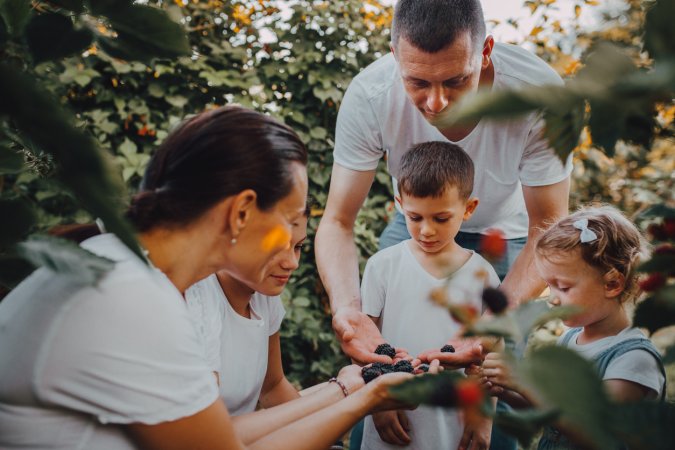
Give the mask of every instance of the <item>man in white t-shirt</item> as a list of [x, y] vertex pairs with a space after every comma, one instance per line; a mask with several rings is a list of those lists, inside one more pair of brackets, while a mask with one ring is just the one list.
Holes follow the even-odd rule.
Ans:
[[[455, 142], [470, 155], [476, 168], [474, 195], [481, 199], [481, 206], [462, 228], [456, 240], [462, 247], [477, 250], [482, 236], [490, 228], [502, 229], [507, 239], [507, 253], [503, 262], [495, 267], [503, 282], [502, 287], [513, 303], [539, 295], [545, 284], [531, 271], [534, 239], [543, 224], [568, 213], [570, 159], [564, 166], [551, 149], [543, 135], [544, 123], [539, 112], [522, 115], [498, 122], [484, 119], [466, 126], [436, 127], [459, 98], [478, 89], [515, 89], [544, 84], [561, 84], [561, 79], [546, 63], [519, 47], [494, 43], [493, 37], [487, 35], [479, 0], [398, 0], [394, 14], [391, 53], [379, 59], [354, 78], [344, 97], [337, 120], [332, 178], [325, 212], [316, 236], [316, 257], [320, 275], [330, 297], [334, 328], [345, 352], [359, 362], [387, 361], [389, 357], [373, 354], [374, 349], [384, 340], [360, 308], [357, 254], [353, 238], [354, 221], [373, 181], [379, 159], [386, 155], [390, 174], [396, 179], [402, 154], [415, 143], [437, 140]], [[381, 238], [381, 248], [409, 238], [402, 215], [398, 213]]]

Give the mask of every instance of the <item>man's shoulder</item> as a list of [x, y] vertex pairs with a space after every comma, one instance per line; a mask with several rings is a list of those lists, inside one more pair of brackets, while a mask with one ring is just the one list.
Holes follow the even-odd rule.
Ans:
[[394, 85], [397, 74], [396, 62], [392, 54], [390, 53], [379, 58], [370, 64], [353, 78], [349, 88], [361, 90], [366, 99], [371, 100], [386, 94]]
[[555, 85], [563, 85], [562, 79], [554, 69], [539, 57], [527, 50], [516, 45], [508, 44], [496, 43], [492, 55], [495, 71], [495, 82], [498, 88], [515, 88], [531, 86], [537, 86], [554, 84]]

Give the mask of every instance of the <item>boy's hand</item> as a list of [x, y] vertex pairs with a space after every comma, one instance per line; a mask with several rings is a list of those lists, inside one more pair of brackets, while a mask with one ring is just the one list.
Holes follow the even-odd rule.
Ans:
[[490, 446], [492, 427], [492, 418], [481, 416], [476, 415], [476, 416], [466, 423], [458, 448], [458, 450], [487, 450]]
[[366, 314], [355, 308], [350, 307], [346, 307], [337, 310], [334, 315], [332, 320], [333, 328], [344, 352], [354, 361], [362, 365], [375, 362], [392, 364], [393, 360], [388, 356], [375, 354], [374, 351], [377, 346], [386, 342], [375, 324]]
[[442, 366], [449, 369], [465, 368], [471, 364], [481, 364], [484, 356], [483, 345], [479, 339], [466, 339], [454, 338], [448, 341], [446, 345], [450, 345], [454, 348], [455, 352], [441, 352], [440, 349], [433, 349], [422, 352], [418, 357], [422, 362], [428, 362], [435, 359], [439, 360]]
[[404, 411], [399, 410], [376, 413], [372, 415], [374, 424], [380, 437], [384, 442], [395, 445], [404, 446], [410, 444], [411, 439], [408, 433], [410, 429], [409, 423]]

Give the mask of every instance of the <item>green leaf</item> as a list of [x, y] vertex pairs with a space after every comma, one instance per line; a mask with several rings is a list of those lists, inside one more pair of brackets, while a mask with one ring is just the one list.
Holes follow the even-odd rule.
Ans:
[[645, 400], [637, 403], [627, 403], [613, 405], [614, 411], [614, 432], [633, 449], [666, 450], [672, 450], [675, 446], [675, 407], [674, 403], [650, 401]]
[[41, 14], [34, 17], [28, 25], [26, 29], [26, 40], [34, 60], [37, 63], [49, 60], [62, 58], [69, 55], [83, 50], [89, 46], [92, 41], [93, 35], [87, 28], [76, 30], [71, 19], [60, 14]]
[[662, 272], [667, 274], [672, 271], [675, 266], [675, 253], [653, 253], [651, 259], [640, 265], [637, 269], [640, 272], [645, 272], [649, 273], [654, 272]]
[[114, 267], [114, 261], [98, 256], [67, 240], [48, 236], [33, 235], [28, 240], [18, 245], [19, 254], [35, 265], [45, 267], [57, 273], [71, 277], [78, 282], [84, 285], [96, 285], [101, 278]]
[[5, 174], [12, 174], [20, 172], [25, 169], [24, 163], [24, 159], [22, 155], [14, 151], [4, 147], [0, 145], [0, 175]]
[[651, 57], [657, 59], [662, 58], [664, 59], [675, 56], [675, 51], [673, 47], [675, 40], [675, 31], [672, 25], [672, 18], [675, 17], [675, 3], [671, 0], [660, 0], [653, 3], [651, 7], [647, 11], [644, 28], [645, 32], [644, 37], [645, 46]]
[[536, 394], [544, 408], [556, 408], [560, 410], [560, 419], [570, 425], [593, 443], [595, 448], [602, 449], [616, 448], [617, 440], [610, 426], [613, 411], [594, 366], [574, 351], [558, 346], [548, 346], [533, 351], [529, 357], [523, 360], [518, 370], [519, 375]]
[[640, 219], [665, 218], [675, 218], [675, 209], [663, 203], [659, 203], [651, 206], [639, 214]]
[[84, 12], [84, 6], [82, 0], [49, 0], [49, 3], [74, 12], [78, 14]]
[[55, 100], [46, 92], [39, 88], [32, 78], [10, 66], [0, 63], [0, 96], [3, 100], [0, 104], [0, 112], [11, 116], [16, 127], [40, 148], [52, 155], [59, 166], [57, 174], [58, 180], [75, 194], [80, 204], [94, 216], [101, 219], [109, 231], [114, 233], [133, 251], [140, 257], [143, 257], [131, 226], [121, 217], [122, 201], [125, 197], [121, 183], [91, 136], [73, 126], [74, 118]]
[[0, 284], [7, 288], [12, 289], [35, 270], [35, 267], [29, 262], [23, 258], [12, 254], [0, 255]]
[[27, 0], [0, 0], [0, 17], [2, 17], [10, 35], [17, 37], [21, 35], [32, 14], [31, 2]]
[[675, 344], [671, 344], [666, 350], [664, 355], [663, 358], [663, 364], [666, 365], [675, 363]]
[[142, 5], [133, 5], [128, 7], [107, 11], [106, 15], [118, 36], [114, 39], [99, 35], [97, 39], [106, 53], [121, 59], [149, 62], [156, 57], [172, 58], [190, 54], [190, 46], [186, 35], [180, 24], [173, 22], [163, 10], [153, 7]]
[[483, 317], [471, 326], [464, 332], [465, 336], [478, 336], [483, 335], [509, 338], [516, 342], [522, 342], [534, 328], [554, 319], [559, 318], [565, 318], [578, 312], [578, 309], [573, 307], [551, 307], [546, 300], [533, 300], [522, 304], [513, 310], [510, 310], [505, 314], [494, 317]]
[[551, 109], [547, 109], [544, 114], [544, 118], [546, 123], [545, 130], [545, 134], [549, 143], [563, 164], [565, 164], [569, 155], [578, 144], [585, 122], [585, 110], [583, 102], [579, 102], [564, 113], [553, 112]]
[[390, 388], [391, 395], [398, 400], [411, 405], [424, 404], [440, 406], [452, 407], [456, 405], [456, 397], [454, 394], [454, 386], [459, 381], [466, 378], [455, 371], [448, 371], [435, 374], [430, 374], [417, 376], [409, 380]]
[[0, 248], [4, 248], [18, 241], [30, 232], [37, 219], [32, 207], [26, 201], [18, 200], [0, 200], [0, 216], [2, 220], [0, 227]]
[[507, 434], [517, 438], [521, 445], [525, 448], [529, 448], [532, 440], [536, 434], [540, 431], [543, 426], [551, 423], [558, 418], [560, 412], [555, 409], [544, 410], [534, 409], [529, 409], [525, 410], [513, 410], [501, 412], [497, 412], [492, 422]]
[[[675, 323], [675, 303], [664, 301], [655, 296], [651, 296], [639, 303], [635, 310], [633, 321], [635, 327], [642, 327], [647, 329], [652, 333], [658, 330], [669, 326]], [[675, 288], [671, 286], [671, 290]]]

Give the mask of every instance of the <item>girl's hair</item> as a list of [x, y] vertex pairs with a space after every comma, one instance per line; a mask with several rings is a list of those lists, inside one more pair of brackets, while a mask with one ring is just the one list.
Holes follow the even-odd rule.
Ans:
[[[608, 206], [585, 207], [555, 223], [542, 234], [537, 241], [536, 248], [537, 253], [542, 254], [557, 252], [570, 252], [579, 247], [583, 261], [605, 274], [615, 270], [625, 278], [625, 284], [624, 291], [620, 297], [621, 302], [636, 299], [639, 293], [637, 281], [634, 271], [637, 263], [648, 256], [648, 245], [636, 226], [614, 207]], [[584, 219], [588, 221], [587, 228], [595, 234], [596, 238], [585, 242], [581, 242], [581, 229], [574, 223]]]
[[266, 211], [291, 192], [293, 181], [291, 163], [307, 164], [307, 151], [301, 140], [291, 128], [266, 115], [237, 106], [225, 106], [198, 114], [186, 120], [167, 137], [150, 160], [139, 193], [133, 197], [126, 216], [141, 233], [157, 226], [179, 226], [187, 224], [196, 219], [221, 200], [250, 188], [257, 193], [257, 207]]

